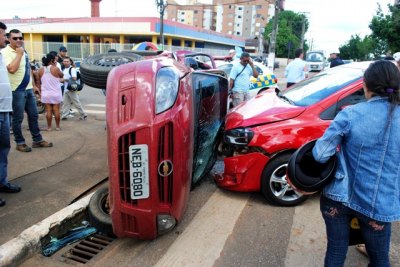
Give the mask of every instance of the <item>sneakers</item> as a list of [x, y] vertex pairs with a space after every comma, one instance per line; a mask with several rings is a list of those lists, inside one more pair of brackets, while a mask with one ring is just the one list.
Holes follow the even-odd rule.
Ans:
[[74, 118], [74, 115], [70, 114], [65, 117], [60, 118], [63, 120], [66, 120], [70, 118]]
[[43, 141], [35, 143], [32, 144], [32, 147], [35, 148], [40, 148], [53, 147], [53, 144], [50, 142], [44, 141], [43, 139]]
[[21, 152], [31, 152], [32, 150], [33, 149], [25, 144], [21, 144], [16, 146], [16, 150], [20, 151]]
[[87, 116], [86, 114], [82, 116], [81, 115], [80, 120], [86, 120]]

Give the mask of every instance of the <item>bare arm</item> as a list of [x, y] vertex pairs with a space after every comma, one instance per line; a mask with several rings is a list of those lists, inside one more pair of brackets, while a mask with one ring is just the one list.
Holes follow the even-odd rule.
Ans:
[[22, 57], [24, 56], [24, 53], [25, 51], [23, 47], [17, 47], [16, 50], [17, 56], [7, 65], [7, 69], [9, 73], [13, 74], [19, 69]]
[[255, 67], [254, 68], [253, 60], [250, 60], [249, 64], [252, 69], [253, 73], [253, 75], [256, 79], [257, 78], [259, 74]]
[[234, 85], [234, 80], [231, 78], [230, 77], [229, 84], [229, 90], [232, 90]]

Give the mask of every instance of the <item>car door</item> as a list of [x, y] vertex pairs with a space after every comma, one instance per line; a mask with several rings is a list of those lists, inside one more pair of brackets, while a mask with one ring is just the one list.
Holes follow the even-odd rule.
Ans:
[[192, 84], [194, 92], [194, 110], [193, 114], [194, 124], [194, 144], [192, 185], [199, 181], [205, 174], [209, 172], [215, 161], [218, 141], [227, 111], [228, 81], [225, 77], [217, 74], [201, 72], [192, 72]]

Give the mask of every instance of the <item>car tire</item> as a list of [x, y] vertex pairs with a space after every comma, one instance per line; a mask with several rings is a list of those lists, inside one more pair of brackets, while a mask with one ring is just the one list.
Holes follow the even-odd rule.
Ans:
[[270, 202], [275, 205], [284, 206], [294, 206], [299, 204], [305, 201], [309, 197], [293, 190], [293, 189], [289, 184], [286, 179], [286, 175], [287, 165], [289, 161], [291, 154], [287, 153], [285, 154], [279, 155], [271, 160], [266, 166], [263, 171], [261, 179], [261, 189], [262, 193], [266, 199]]
[[91, 56], [83, 60], [80, 66], [81, 79], [83, 83], [89, 86], [100, 89], [105, 89], [107, 84], [107, 78], [109, 73], [114, 67], [125, 64], [138, 61], [142, 59], [142, 56], [129, 52], [112, 52], [114, 53], [100, 54]]
[[108, 198], [109, 194], [108, 182], [99, 188], [92, 196], [89, 202], [88, 209], [88, 219], [91, 225], [92, 226], [99, 230], [97, 231], [110, 236], [113, 236], [112, 224], [111, 217], [109, 213], [109, 202]]

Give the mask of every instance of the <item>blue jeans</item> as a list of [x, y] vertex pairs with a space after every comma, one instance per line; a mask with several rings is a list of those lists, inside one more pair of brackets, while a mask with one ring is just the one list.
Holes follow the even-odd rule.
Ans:
[[24, 111], [26, 111], [28, 118], [28, 124], [31, 135], [34, 143], [43, 141], [40, 131], [38, 123], [38, 113], [36, 103], [36, 96], [35, 98], [32, 88], [24, 91], [13, 91], [13, 97], [12, 106], [13, 110], [12, 123], [12, 127], [15, 141], [17, 145], [25, 144], [25, 138], [23, 137], [22, 130], [21, 126], [24, 118]]
[[343, 205], [339, 202], [334, 201], [322, 195], [320, 201], [320, 209], [326, 225], [327, 239], [328, 240], [327, 249], [325, 257], [325, 267], [339, 267], [344, 265], [345, 260], [348, 248], [349, 241], [350, 221], [353, 217], [357, 217], [359, 222], [361, 231], [364, 239], [370, 262], [369, 267], [385, 267], [390, 266], [389, 259], [389, 255], [391, 231], [391, 222], [382, 222], [374, 220], [351, 209]]
[[7, 184], [8, 180], [7, 165], [8, 167], [8, 156], [10, 149], [10, 129], [9, 112], [0, 112], [0, 184], [4, 185]]

